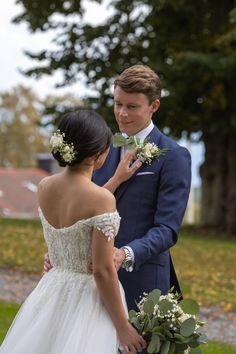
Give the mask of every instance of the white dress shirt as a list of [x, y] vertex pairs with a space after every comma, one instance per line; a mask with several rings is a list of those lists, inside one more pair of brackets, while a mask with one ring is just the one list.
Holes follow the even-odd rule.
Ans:
[[[145, 139], [150, 133], [154, 127], [154, 125], [152, 121], [151, 121], [149, 125], [145, 128], [136, 134], [134, 135], [138, 138], [139, 138], [142, 144]], [[120, 158], [122, 159], [126, 153], [127, 152], [131, 149], [130, 148], [129, 146], [122, 146], [121, 149], [121, 154]], [[126, 138], [129, 136], [125, 133], [122, 133], [122, 135]]]

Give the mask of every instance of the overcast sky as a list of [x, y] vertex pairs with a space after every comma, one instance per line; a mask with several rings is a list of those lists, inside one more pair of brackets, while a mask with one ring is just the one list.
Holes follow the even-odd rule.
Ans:
[[[49, 46], [50, 42], [50, 38], [48, 34], [40, 34], [33, 35], [28, 32], [26, 24], [14, 25], [10, 22], [12, 18], [21, 12], [21, 7], [15, 4], [15, 0], [2, 0], [0, 3], [0, 41], [1, 45], [0, 56], [0, 91], [6, 91], [19, 84], [23, 84], [34, 89], [35, 92], [41, 97], [51, 94], [57, 95], [66, 92], [75, 92], [81, 97], [86, 94], [87, 89], [81, 84], [77, 83], [72, 87], [55, 90], [54, 85], [56, 81], [56, 77], [48, 77], [38, 80], [24, 77], [23, 75], [19, 73], [19, 68], [26, 69], [34, 65], [23, 53], [23, 49], [28, 50], [36, 51]], [[198, 173], [199, 166], [203, 160], [203, 148], [202, 144], [191, 144], [190, 150], [192, 155], [193, 165], [192, 171], [193, 173], [193, 185], [196, 186], [200, 184], [200, 181]], [[104, 19], [109, 11], [107, 8], [101, 7], [93, 2], [91, 5], [90, 1], [86, 2], [87, 13], [86, 17], [87, 21], [95, 23]], [[106, 0], [107, 4], [110, 0]]]

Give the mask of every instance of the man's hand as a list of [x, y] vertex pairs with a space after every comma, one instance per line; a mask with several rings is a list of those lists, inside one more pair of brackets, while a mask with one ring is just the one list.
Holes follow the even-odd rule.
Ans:
[[113, 257], [115, 265], [117, 271], [119, 271], [119, 270], [123, 263], [125, 259], [125, 253], [123, 249], [119, 249], [115, 247], [114, 248], [114, 253]]
[[44, 255], [44, 265], [43, 269], [44, 267], [44, 272], [48, 273], [47, 272], [52, 268], [52, 266], [50, 262], [49, 255], [50, 254], [46, 253]]

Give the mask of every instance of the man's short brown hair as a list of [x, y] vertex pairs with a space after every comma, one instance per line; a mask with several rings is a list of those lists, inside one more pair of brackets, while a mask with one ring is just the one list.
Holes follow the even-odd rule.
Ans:
[[128, 93], [143, 93], [147, 97], [150, 104], [156, 99], [160, 99], [161, 95], [161, 88], [159, 76], [149, 67], [144, 65], [135, 65], [126, 69], [115, 79], [114, 86], [118, 86], [124, 91]]

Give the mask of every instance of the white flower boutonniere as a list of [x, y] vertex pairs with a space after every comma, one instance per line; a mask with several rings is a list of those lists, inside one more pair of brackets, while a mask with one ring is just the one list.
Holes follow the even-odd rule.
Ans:
[[64, 139], [65, 135], [64, 133], [61, 133], [59, 129], [55, 132], [54, 132], [50, 140], [50, 147], [52, 152], [55, 153], [59, 152], [62, 158], [65, 162], [70, 163], [74, 160], [76, 156], [76, 152], [74, 151], [74, 147], [73, 143], [70, 144], [66, 143]]
[[149, 142], [148, 138], [143, 141], [145, 142], [141, 143], [139, 137], [133, 136], [126, 138], [120, 133], [116, 133], [113, 138], [113, 146], [116, 147], [128, 146], [133, 149], [133, 148], [137, 148], [137, 156], [142, 162], [143, 163], [150, 165], [154, 159], [158, 159], [161, 155], [165, 154], [168, 150], [167, 148], [161, 149], [154, 143]]
[[137, 156], [142, 162], [147, 164], [150, 165], [154, 159], [158, 159], [160, 156], [165, 154], [168, 150], [167, 148], [163, 149], [161, 149], [154, 143], [149, 142], [148, 140], [144, 140], [144, 142], [139, 144], [137, 147], [138, 148], [137, 155]]

